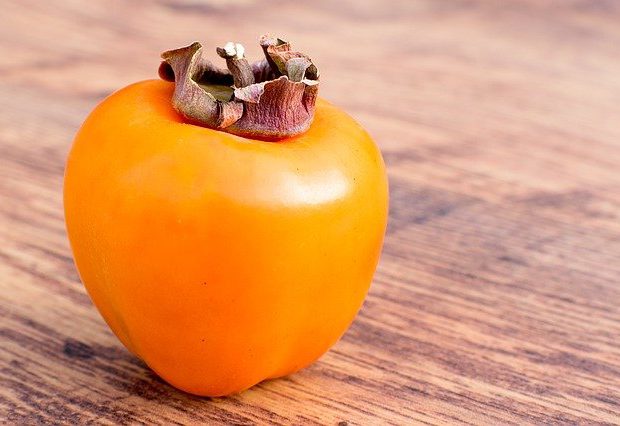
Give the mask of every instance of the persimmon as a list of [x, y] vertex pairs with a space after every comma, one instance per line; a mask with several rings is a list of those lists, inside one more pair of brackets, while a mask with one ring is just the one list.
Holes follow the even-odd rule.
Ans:
[[387, 220], [388, 195], [386, 173], [380, 151], [367, 132], [346, 113], [317, 96], [319, 72], [306, 55], [293, 51], [282, 39], [261, 38], [267, 59], [250, 66], [238, 44], [228, 44], [217, 52], [227, 61], [228, 70], [218, 69], [202, 58], [200, 43], [164, 53], [159, 79], [131, 84], [108, 97], [93, 110], [77, 134], [67, 162], [64, 185], [64, 201], [67, 230], [79, 275], [96, 307], [121, 342], [166, 381], [180, 389], [197, 395], [220, 396], [242, 391], [263, 380], [287, 375], [307, 366], [329, 349], [345, 332], [363, 303], [379, 258]]

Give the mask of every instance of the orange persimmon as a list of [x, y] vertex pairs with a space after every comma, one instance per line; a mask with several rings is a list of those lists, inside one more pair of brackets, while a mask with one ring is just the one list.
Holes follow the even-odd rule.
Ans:
[[347, 114], [318, 97], [311, 126], [300, 134], [267, 141], [203, 127], [173, 108], [175, 83], [152, 79], [130, 85], [106, 98], [87, 118], [76, 137], [68, 159], [65, 176], [64, 200], [67, 229], [78, 272], [96, 307], [123, 344], [165, 380], [184, 391], [200, 395], [219, 396], [241, 391], [263, 380], [290, 374], [318, 359], [345, 332], [363, 302], [377, 264], [386, 225], [388, 197], [386, 174], [380, 152], [367, 133]]

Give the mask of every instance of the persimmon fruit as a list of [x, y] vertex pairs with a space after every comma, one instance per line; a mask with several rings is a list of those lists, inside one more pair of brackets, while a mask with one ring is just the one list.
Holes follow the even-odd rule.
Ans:
[[[304, 108], [297, 117], [274, 120], [282, 112], [272, 111], [282, 93], [275, 93], [266, 117], [259, 114], [230, 132], [226, 120], [192, 117], [178, 104], [189, 100], [179, 97], [179, 70], [165, 62], [161, 73], [177, 81], [147, 80], [130, 85], [109, 96], [94, 109], [78, 132], [68, 158], [64, 184], [64, 207], [68, 234], [79, 275], [98, 310], [121, 342], [166, 381], [178, 388], [197, 395], [220, 396], [242, 391], [265, 379], [287, 375], [305, 367], [325, 353], [343, 334], [362, 305], [378, 262], [387, 220], [388, 195], [386, 173], [380, 151], [365, 130], [343, 111], [315, 95], [311, 106], [285, 105], [287, 109]], [[241, 78], [231, 63], [228, 70], [209, 76], [218, 84], [199, 84], [206, 93], [216, 87], [238, 91]], [[256, 78], [248, 84], [292, 83], [294, 71], [268, 76], [264, 69], [277, 59], [252, 68]], [[297, 76], [297, 89], [304, 100], [309, 86], [313, 91], [316, 85]], [[242, 102], [243, 93], [227, 100], [212, 96], [216, 102]], [[199, 81], [203, 73], [192, 71], [187, 78]], [[225, 110], [226, 106], [217, 105], [216, 112]], [[243, 103], [243, 115], [251, 108]]]

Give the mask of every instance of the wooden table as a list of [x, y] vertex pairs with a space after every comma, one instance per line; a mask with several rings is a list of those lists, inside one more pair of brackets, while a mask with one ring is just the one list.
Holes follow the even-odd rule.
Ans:
[[[156, 2], [15, 1], [1, 1], [0, 67], [0, 418], [10, 423], [60, 422], [153, 423], [397, 423], [620, 423], [620, 1], [383, 1], [371, 2], [316, 0], [307, 3], [270, 1]], [[353, 326], [336, 346], [312, 366], [288, 378], [266, 382], [231, 398], [209, 399], [186, 395], [162, 382], [119, 344], [93, 307], [76, 274], [65, 234], [62, 209], [62, 178], [65, 158], [76, 130], [89, 111], [107, 94], [134, 81], [155, 77], [160, 51], [199, 40], [212, 47], [232, 39], [246, 43], [251, 59], [260, 56], [255, 40], [265, 31], [284, 35], [313, 57], [322, 70], [321, 94], [350, 111], [376, 137], [388, 164], [391, 189], [390, 222], [381, 262], [366, 302]]]

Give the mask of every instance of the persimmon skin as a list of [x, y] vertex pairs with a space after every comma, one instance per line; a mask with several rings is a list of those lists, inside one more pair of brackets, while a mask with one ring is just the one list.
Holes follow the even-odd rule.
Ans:
[[221, 396], [242, 391], [263, 380], [290, 374], [310, 364], [328, 350], [347, 329], [363, 302], [379, 259], [387, 219], [388, 203], [387, 179], [381, 154], [369, 135], [347, 114], [319, 98], [312, 127], [301, 136], [277, 142], [251, 140], [184, 122], [171, 106], [172, 84], [155, 79], [132, 84], [108, 97], [90, 114], [75, 138], [65, 170], [64, 201], [67, 230], [79, 274], [96, 307], [124, 345], [164, 379], [177, 388], [196, 395]]

